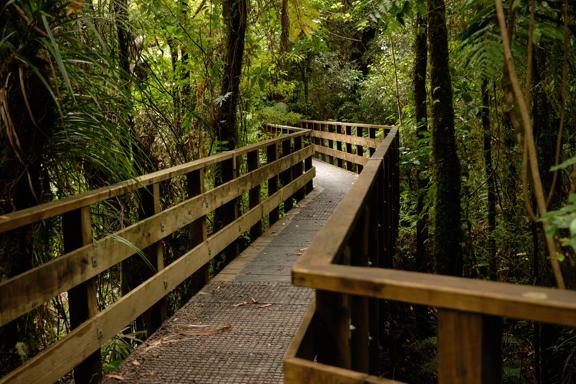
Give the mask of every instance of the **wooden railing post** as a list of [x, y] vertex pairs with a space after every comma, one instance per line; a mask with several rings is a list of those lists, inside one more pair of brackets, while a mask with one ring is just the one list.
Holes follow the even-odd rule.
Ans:
[[[271, 163], [277, 159], [277, 144], [273, 143], [267, 147], [267, 163]], [[278, 176], [274, 176], [268, 180], [268, 196], [272, 195], [278, 191]], [[271, 227], [279, 218], [279, 209], [275, 208], [270, 212], [269, 217], [269, 226]]]
[[[161, 324], [167, 319], [167, 303], [163, 298], [149, 310], [150, 314], [150, 323], [148, 331], [148, 337], [154, 331], [161, 326]], [[163, 242], [159, 240], [159, 242], [148, 248], [148, 256], [151, 262], [155, 267], [157, 272], [163, 270], [165, 266]], [[155, 214], [162, 212], [160, 189], [160, 183], [156, 183], [152, 185], [153, 201], [153, 209]]]
[[[376, 137], [376, 128], [368, 128], [369, 133], [369, 137], [373, 139], [377, 138]], [[371, 147], [369, 149], [370, 156], [372, 156], [374, 153], [376, 149]]]
[[[189, 248], [192, 249], [199, 244], [205, 241], [207, 237], [207, 230], [206, 217], [204, 216], [189, 224], [189, 234], [190, 244]], [[187, 189], [187, 193], [189, 198], [203, 194], [205, 189], [204, 182], [204, 173], [203, 169], [190, 172], [186, 175]], [[201, 290], [209, 281], [209, 263], [207, 263], [190, 277], [191, 287], [191, 294], [194, 294]]]
[[[293, 178], [295, 179], [299, 177], [303, 174], [303, 162], [298, 162], [300, 163], [295, 164], [293, 168]], [[303, 141], [302, 136], [294, 137], [294, 150], [295, 152], [303, 148]], [[298, 201], [302, 200], [305, 196], [306, 190], [304, 187], [294, 194], [294, 198]]]
[[[334, 126], [331, 124], [325, 124], [325, 126], [324, 130], [327, 132], [333, 132], [334, 130]], [[333, 140], [329, 139], [325, 141], [325, 143], [328, 148], [333, 149]], [[333, 165], [334, 163], [334, 157], [332, 156], [327, 156], [327, 161], [328, 163]]]
[[[62, 224], [63, 230], [64, 250], [65, 254], [92, 242], [92, 232], [90, 206], [72, 211], [63, 215]], [[88, 319], [95, 316], [98, 312], [97, 298], [96, 293], [96, 278], [92, 278], [68, 291], [68, 297], [71, 329], [74, 329]], [[99, 383], [102, 376], [102, 370], [100, 350], [91, 355], [84, 361], [74, 368], [74, 374], [75, 382], [80, 383]], [[98, 260], [94, 258], [90, 261], [93, 264], [97, 264]]]
[[[357, 155], [363, 157], [364, 155], [364, 147], [361, 145], [356, 145]], [[356, 133], [358, 137], [363, 137], [363, 128], [361, 127], [356, 127]], [[356, 167], [357, 173], [361, 173], [363, 169], [363, 166], [359, 164], [357, 164]]]
[[[304, 172], [306, 172], [312, 169], [312, 157], [313, 156], [309, 157], [304, 160]], [[305, 193], [307, 194], [312, 192], [313, 188], [313, 180], [310, 180], [307, 184], [305, 188]], [[309, 139], [311, 140], [312, 138], [310, 137]], [[312, 145], [314, 144], [310, 144], [308, 145]]]
[[[255, 150], [247, 153], [247, 167], [249, 172], [257, 169], [259, 165], [259, 151]], [[261, 187], [262, 186], [258, 185], [249, 191], [249, 208], [251, 209], [255, 207], [260, 204], [260, 199]], [[262, 222], [260, 221], [250, 229], [250, 236], [253, 241], [262, 234]]]
[[[345, 134], [345, 127], [342, 125], [338, 125], [340, 126], [336, 126], [336, 132], [340, 134]], [[343, 145], [341, 141], [339, 139], [336, 143], [336, 148], [338, 151], [342, 151], [343, 150], [342, 145]], [[337, 158], [337, 165], [339, 168], [343, 168], [343, 161], [341, 158]]]
[[[342, 133], [348, 136], [352, 136], [352, 126], [348, 125], [344, 127], [345, 129]], [[354, 171], [354, 163], [348, 160], [346, 169], [350, 171]], [[350, 154], [352, 154], [352, 144], [350, 143], [346, 143], [346, 152]]]
[[442, 384], [454, 384], [458, 383], [477, 384], [498, 384], [501, 380], [501, 320], [495, 317], [444, 309], [439, 309], [438, 318], [438, 382]]
[[[368, 373], [370, 372], [370, 333], [369, 298], [360, 296], [350, 296], [351, 316], [351, 322], [353, 326], [351, 333], [352, 370]], [[350, 247], [352, 254], [351, 265], [356, 266], [368, 266], [369, 256], [369, 209], [365, 206], [362, 214], [352, 236]]]
[[[239, 202], [238, 198], [236, 198], [217, 209], [215, 213], [216, 229], [219, 230], [235, 220], [238, 216], [239, 206]], [[235, 156], [229, 160], [225, 160], [220, 163], [220, 169], [221, 175], [220, 184], [230, 181], [236, 178], [238, 174], [237, 162], [238, 158]], [[225, 249], [223, 253], [225, 256], [224, 261], [224, 265], [228, 264], [231, 261], [239, 254], [239, 245], [238, 241], [234, 241]]]
[[[293, 179], [292, 172], [292, 168], [290, 168], [280, 174], [280, 178], [282, 186], [288, 185]], [[291, 139], [287, 138], [282, 141], [281, 148], [282, 152], [281, 153], [281, 157], [285, 157], [290, 155], [291, 151]], [[292, 209], [293, 205], [292, 198], [288, 197], [284, 202], [284, 213], [286, 213]]]
[[316, 349], [318, 352], [318, 361], [325, 364], [334, 365], [343, 368], [351, 369], [350, 330], [350, 313], [347, 295], [324, 291], [316, 290], [316, 327], [314, 333], [316, 340]]

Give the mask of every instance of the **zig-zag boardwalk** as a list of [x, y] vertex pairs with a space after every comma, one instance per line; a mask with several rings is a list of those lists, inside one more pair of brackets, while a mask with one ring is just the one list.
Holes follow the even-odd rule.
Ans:
[[105, 382], [148, 383], [283, 383], [282, 361], [287, 348], [299, 325], [312, 299], [312, 290], [294, 287], [290, 283], [290, 267], [303, 252], [319, 229], [324, 225], [336, 206], [357, 176], [350, 172], [316, 161], [315, 190], [293, 210], [256, 241], [229, 265], [182, 308], [144, 344], [138, 348], [117, 372], [107, 378]]

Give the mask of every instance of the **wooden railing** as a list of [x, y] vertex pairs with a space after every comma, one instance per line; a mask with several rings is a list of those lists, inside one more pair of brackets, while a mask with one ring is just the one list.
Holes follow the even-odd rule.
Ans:
[[438, 312], [437, 340], [438, 378], [439, 383], [499, 383], [502, 375], [501, 345], [502, 341], [502, 317], [576, 327], [576, 292], [531, 286], [502, 283], [396, 270], [390, 269], [398, 214], [398, 132], [391, 128], [370, 159], [364, 165], [364, 170], [329, 220], [294, 266], [292, 272], [294, 285], [316, 289], [315, 301], [292, 343], [285, 359], [285, 383], [389, 383], [393, 381], [373, 375], [379, 370], [377, 350], [383, 330], [383, 300], [436, 307]]
[[392, 128], [391, 126], [355, 123], [346, 123], [330, 121], [303, 120], [299, 126], [311, 130], [312, 140], [315, 146], [315, 157], [323, 161], [354, 172], [360, 173], [385, 136]]
[[[63, 232], [64, 253], [50, 261], [0, 283], [0, 326], [4, 326], [64, 292], [68, 292], [69, 307], [73, 329], [64, 337], [27, 361], [21, 366], [0, 379], [0, 383], [39, 383], [54, 382], [73, 369], [77, 382], [86, 383], [99, 376], [100, 348], [107, 341], [122, 331], [124, 327], [161, 300], [182, 282], [200, 271], [217, 255], [232, 244], [243, 234], [250, 232], [254, 238], [261, 233], [262, 220], [267, 219], [271, 224], [278, 219], [278, 208], [283, 201], [285, 211], [291, 207], [292, 198], [301, 199], [310, 190], [314, 172], [311, 162], [313, 151], [307, 130], [271, 126], [272, 130], [283, 135], [252, 145], [143, 176], [114, 185], [9, 214], [0, 219], [0, 234], [49, 219], [59, 221]], [[141, 257], [139, 250], [144, 250], [157, 271], [150, 278], [103, 310], [98, 312], [95, 284], [97, 277], [130, 257]], [[104, 201], [137, 192], [152, 201], [152, 210], [147, 218], [118, 231], [93, 241], [92, 207]], [[197, 238], [191, 249], [168, 265], [164, 265], [162, 240], [184, 227], [191, 228]], [[188, 199], [170, 207], [161, 208], [160, 184], [183, 176], [192, 190]], [[248, 203], [245, 209], [211, 234], [206, 233], [206, 215], [238, 200], [244, 195]], [[204, 172], [219, 166], [219, 171], [232, 176], [222, 184], [208, 190], [204, 188]], [[267, 186], [267, 196], [261, 200], [261, 186]]]

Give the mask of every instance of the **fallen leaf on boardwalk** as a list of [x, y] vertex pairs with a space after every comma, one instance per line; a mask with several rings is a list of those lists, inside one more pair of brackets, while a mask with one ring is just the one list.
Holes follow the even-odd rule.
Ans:
[[105, 375], [105, 378], [113, 379], [121, 381], [125, 381], [126, 380], [122, 376], [114, 374], [107, 374], [109, 375]]
[[145, 353], [155, 348], [165, 344], [174, 343], [180, 341], [180, 338], [176, 335], [170, 335], [162, 338], [146, 346], [143, 350]]
[[135, 360], [131, 362], [133, 363], [132, 364], [135, 366], [140, 366], [140, 362], [136, 360]]
[[243, 306], [248, 304], [249, 303], [245, 301], [240, 303], [234, 304], [233, 303], [233, 307], [238, 307]]
[[268, 304], [264, 304], [259, 306], [258, 308], [267, 308], [272, 306], [274, 304], [269, 303]]
[[182, 326], [177, 328], [177, 333], [183, 336], [206, 336], [213, 335], [225, 332], [231, 330], [231, 325], [219, 326], [197, 325], [188, 325], [185, 330]]

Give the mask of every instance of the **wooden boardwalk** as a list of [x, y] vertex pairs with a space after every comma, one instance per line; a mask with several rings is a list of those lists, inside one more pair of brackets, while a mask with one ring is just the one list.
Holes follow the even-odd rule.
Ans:
[[301, 255], [317, 232], [324, 224], [357, 176], [351, 173], [321, 162], [316, 161], [317, 175], [315, 179], [315, 190], [293, 210], [279, 221], [229, 265], [132, 354], [119, 370], [106, 378], [105, 383], [121, 382], [126, 383], [278, 383], [283, 382], [282, 360], [289, 343], [303, 317], [312, 298], [312, 290], [294, 287], [290, 283], [290, 272], [292, 264]]

